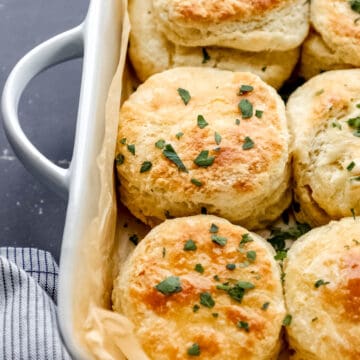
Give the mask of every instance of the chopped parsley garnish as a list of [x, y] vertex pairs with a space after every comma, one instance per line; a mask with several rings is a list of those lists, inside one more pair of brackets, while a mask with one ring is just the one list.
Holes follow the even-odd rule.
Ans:
[[222, 138], [220, 134], [216, 132], [215, 132], [214, 136], [216, 144], [219, 145], [221, 142]]
[[243, 261], [245, 262], [242, 262], [238, 264], [240, 266], [238, 267], [245, 268], [247, 267], [251, 264], [247, 261]]
[[324, 89], [321, 89], [315, 92], [315, 96], [318, 96], [322, 94], [323, 92], [324, 94]]
[[212, 297], [211, 294], [207, 292], [202, 292], [204, 293], [200, 293], [200, 304], [204, 306], [209, 308], [213, 308], [215, 306], [215, 302]]
[[213, 277], [215, 281], [220, 281], [220, 279], [218, 275], [214, 275]]
[[201, 307], [197, 304], [196, 303], [193, 307], [193, 312], [196, 313], [200, 308]]
[[227, 284], [227, 283], [219, 285], [216, 286], [217, 289], [225, 291], [231, 298], [238, 302], [241, 302], [244, 296], [245, 292], [245, 290], [254, 288], [254, 284], [247, 282], [240, 281], [233, 285], [231, 285]]
[[202, 274], [202, 272], [203, 274], [205, 270], [203, 266], [199, 263], [195, 265], [194, 270]]
[[254, 284], [250, 282], [242, 281], [240, 281], [236, 284], [240, 287], [244, 289], [251, 289], [255, 288]]
[[350, 171], [352, 171], [355, 166], [356, 165], [354, 161], [353, 161], [347, 166], [347, 170]]
[[206, 49], [207, 48], [202, 48], [202, 52], [203, 56], [202, 64], [204, 64], [208, 62], [211, 58]]
[[120, 154], [119, 153], [116, 157], [115, 162], [116, 160], [116, 165], [121, 165], [123, 164], [125, 159], [124, 155]]
[[195, 242], [191, 239], [190, 239], [185, 242], [183, 250], [186, 251], [193, 251], [197, 250], [197, 247]]
[[212, 313], [212, 315], [214, 318], [218, 318], [219, 314], [217, 313]]
[[317, 280], [314, 284], [315, 288], [320, 288], [318, 287], [323, 286], [329, 284], [330, 282], [322, 280], [323, 279], [321, 279]]
[[230, 271], [235, 270], [236, 266], [234, 263], [230, 263], [226, 265], [226, 269], [230, 270], [232, 270]]
[[239, 321], [237, 324], [237, 328], [238, 327], [245, 330], [247, 332], [249, 332], [249, 324], [247, 322], [243, 321]]
[[254, 143], [252, 139], [250, 137], [246, 136], [244, 140], [243, 147], [242, 145], [243, 150], [248, 150], [254, 147]]
[[191, 183], [195, 185], [196, 186], [201, 187], [203, 185], [202, 182], [194, 178], [192, 178], [191, 181]]
[[264, 72], [267, 70], [267, 66], [263, 66], [261, 70]]
[[140, 169], [140, 173], [143, 173], [149, 171], [152, 167], [152, 163], [150, 161], [147, 161], [143, 162], [141, 167]]
[[334, 128], [339, 128], [337, 129], [342, 130], [342, 127], [340, 123], [336, 121], [333, 121], [332, 124], [333, 129]]
[[126, 144], [126, 138], [122, 138], [120, 141], [121, 144]]
[[212, 242], [213, 242], [221, 246], [225, 246], [227, 242], [227, 238], [226, 237], [222, 237], [214, 234], [214, 235], [211, 236], [211, 238]]
[[247, 259], [251, 261], [255, 261], [256, 259], [256, 252], [254, 251], [248, 251], [246, 254]]
[[155, 147], [157, 147], [159, 149], [163, 149], [165, 146], [165, 140], [159, 139], [161, 140], [159, 140], [155, 143]]
[[359, 129], [353, 132], [353, 134], [354, 136], [359, 137], [360, 137], [360, 129]]
[[211, 232], [209, 233], [217, 233], [219, 229], [220, 228], [216, 225], [212, 223], [209, 231]]
[[283, 261], [287, 256], [287, 250], [280, 250], [276, 252], [278, 253], [274, 256], [275, 261], [276, 260]]
[[243, 95], [249, 92], [252, 92], [254, 90], [253, 86], [249, 85], [241, 85], [241, 87], [240, 87], [238, 95]]
[[168, 219], [172, 219], [175, 217], [171, 215], [169, 210], [165, 210], [164, 213], [164, 214], [167, 220]]
[[349, 180], [352, 181], [360, 181], [360, 176], [356, 176], [354, 177], [353, 177]]
[[185, 89], [181, 88], [178, 88], [177, 91], [185, 105], [187, 105], [189, 102], [191, 98], [191, 96], [189, 92]]
[[201, 352], [199, 345], [196, 343], [195, 342], [192, 346], [187, 349], [187, 354], [190, 356], [199, 356]]
[[262, 119], [263, 111], [261, 110], [256, 110], [255, 112], [255, 116], [260, 119], [261, 117]]
[[246, 99], [242, 99], [239, 103], [238, 106], [241, 112], [242, 116], [243, 119], [247, 119], [252, 117], [253, 115], [253, 106], [250, 101]]
[[205, 214], [206, 216], [207, 212], [207, 208], [205, 207], [201, 207], [201, 214]]
[[360, 13], [360, 0], [350, 0], [349, 3], [352, 10], [358, 13]]
[[284, 317], [283, 322], [283, 326], [289, 326], [291, 324], [292, 320], [292, 316], [289, 314], [288, 314]]
[[182, 132], [180, 132], [175, 135], [177, 139], [179, 139], [185, 134]]
[[347, 122], [349, 126], [350, 127], [354, 129], [355, 129], [359, 130], [360, 128], [360, 116], [355, 118], [350, 118]]
[[127, 145], [127, 147], [128, 151], [134, 155], [135, 155], [135, 145], [133, 144], [129, 144], [131, 145]]
[[173, 145], [168, 144], [165, 147], [164, 151], [163, 149], [163, 155], [176, 165], [180, 171], [187, 172], [189, 172], [188, 171], [183, 163], [172, 146]]
[[240, 125], [240, 119], [236, 119], [235, 122], [236, 125]]
[[244, 234], [243, 233], [242, 238], [239, 245], [240, 245], [240, 247], [246, 244], [247, 243], [255, 241], [251, 238], [251, 237], [249, 233], [245, 233], [247, 234]]
[[158, 290], [158, 291], [165, 295], [168, 295], [182, 291], [182, 289], [179, 277], [175, 276], [169, 276], [164, 280], [154, 287]]
[[267, 310], [270, 304], [270, 302], [266, 302], [262, 305], [261, 309], [265, 311]]
[[196, 158], [194, 161], [195, 164], [201, 167], [207, 167], [212, 165], [215, 159], [215, 156], [209, 156], [209, 152], [208, 150], [204, 150], [200, 152], [200, 153]]
[[360, 103], [355, 106], [360, 109]]
[[198, 115], [197, 120], [197, 124], [200, 129], [202, 129], [206, 127], [207, 125], [208, 127], [208, 124], [203, 116], [204, 115]]
[[139, 240], [137, 235], [136, 234], [132, 234], [134, 235], [129, 236], [129, 240], [135, 245], [139, 244], [138, 243], [138, 239]]

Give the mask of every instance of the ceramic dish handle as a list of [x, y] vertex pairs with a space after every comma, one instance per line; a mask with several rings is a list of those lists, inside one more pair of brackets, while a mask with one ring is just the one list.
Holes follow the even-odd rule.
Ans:
[[25, 88], [32, 78], [41, 72], [50, 67], [65, 61], [79, 57], [82, 57], [84, 48], [83, 24], [79, 26], [50, 39], [36, 47], [21, 59], [14, 68], [9, 76], [5, 85], [2, 97], [2, 110], [4, 122], [4, 127], [9, 141], [15, 152], [26, 168], [43, 182], [62, 196], [67, 196], [71, 165], [67, 170], [56, 165], [44, 156], [30, 141], [25, 134], [21, 127], [18, 116], [18, 107], [20, 98]]

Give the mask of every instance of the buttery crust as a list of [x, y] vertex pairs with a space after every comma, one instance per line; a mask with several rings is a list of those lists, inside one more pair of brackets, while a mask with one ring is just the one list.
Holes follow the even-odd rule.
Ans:
[[[174, 360], [191, 359], [186, 350], [194, 343], [199, 344], [201, 352], [200, 359], [222, 360], [243, 359], [252, 360], [275, 359], [280, 347], [280, 331], [285, 312], [279, 267], [274, 259], [274, 251], [268, 243], [256, 234], [249, 233], [253, 241], [239, 247], [243, 234], [249, 234], [247, 230], [215, 216], [200, 215], [191, 217], [169, 220], [156, 227], [139, 243], [122, 268], [118, 277], [115, 281], [112, 297], [114, 310], [122, 313], [133, 321], [136, 333], [146, 353], [151, 359], [162, 360]], [[238, 281], [245, 281], [253, 284], [255, 288], [246, 290], [241, 303], [230, 297], [227, 292], [217, 289], [216, 286], [228, 281], [232, 284]], [[169, 276], [176, 276], [180, 279], [182, 291], [168, 295], [161, 293], [154, 287]], [[218, 245], [211, 241], [210, 227], [214, 223], [218, 228], [218, 235], [227, 238], [226, 246]], [[200, 293], [209, 292], [216, 303], [211, 309], [200, 304]], [[192, 239], [198, 248], [194, 251], [184, 251], [184, 245], [188, 239]], [[250, 251], [256, 251], [256, 259], [250, 262], [246, 254]], [[247, 322], [249, 331], [237, 327], [239, 321]], [[195, 264], [201, 264], [205, 272], [201, 273], [194, 270]], [[235, 270], [227, 270], [226, 265], [230, 263], [236, 264]], [[201, 306], [197, 312], [192, 311], [195, 304]], [[263, 303], [269, 303], [266, 310], [262, 309]], [[214, 279], [215, 274], [219, 277], [220, 282]], [[247, 262], [247, 266], [238, 266]]]
[[[360, 358], [360, 328], [359, 324], [360, 316], [359, 310], [360, 304], [360, 219], [345, 218], [337, 222], [333, 221], [329, 224], [311, 231], [296, 241], [288, 253], [285, 263], [285, 297], [288, 312], [292, 315], [292, 323], [286, 329], [290, 345], [296, 352], [292, 360], [354, 360]], [[320, 280], [329, 284], [314, 286]]]
[[323, 40], [319, 34], [312, 30], [309, 35], [303, 44], [302, 49], [301, 56], [300, 75], [307, 80], [321, 73], [326, 71], [353, 68], [354, 66], [349, 64], [345, 64], [340, 54], [335, 50], [330, 49]]
[[271, 50], [284, 51], [298, 47], [306, 37], [309, 29], [309, 5], [307, 1], [299, 0], [226, 0], [222, 1], [214, 0], [153, 0], [154, 7], [158, 20], [159, 29], [174, 44], [185, 46], [220, 46], [234, 48], [247, 51], [264, 51]]
[[[284, 104], [274, 89], [253, 74], [218, 70], [207, 68], [183, 68], [170, 70], [154, 75], [138, 88], [123, 105], [120, 114], [117, 154], [125, 157], [123, 163], [116, 166], [120, 183], [119, 189], [121, 200], [135, 216], [150, 226], [154, 226], [169, 217], [179, 217], [199, 214], [205, 207], [208, 213], [220, 216], [249, 228], [264, 228], [268, 222], [276, 219], [289, 204], [291, 196], [289, 189], [290, 168], [288, 143], [289, 139]], [[159, 139], [172, 146], [188, 171], [182, 171], [154, 145]], [[207, 150], [214, 159], [212, 166], [203, 167], [193, 162], [201, 152]], [[244, 120], [238, 106], [241, 100], [250, 102], [253, 106], [253, 117]], [[191, 101], [186, 106], [177, 92], [178, 88], [186, 89], [191, 95]], [[238, 96], [240, 85], [251, 85], [255, 90]], [[140, 173], [141, 164], [149, 160], [153, 166], [148, 172]], [[198, 127], [197, 119], [201, 114], [209, 125], [203, 128]], [[247, 136], [255, 143], [251, 149], [243, 149]], [[137, 152], [133, 156], [127, 149], [128, 144], [135, 145]], [[217, 144], [215, 140], [215, 131], [221, 136], [221, 142]], [[199, 180], [203, 186], [196, 186], [190, 179]], [[255, 116], [256, 109], [263, 111], [261, 118]], [[241, 121], [237, 126], [236, 119]]]
[[263, 80], [276, 88], [280, 88], [286, 79], [290, 77], [291, 73], [297, 62], [299, 55], [299, 49], [297, 48], [284, 52], [278, 51], [249, 52], [227, 48], [209, 47], [205, 49], [210, 58], [204, 58], [203, 48], [199, 47], [187, 47], [175, 45], [166, 39], [166, 38], [157, 28], [156, 21], [151, 0], [129, 0], [129, 12], [131, 23], [131, 29], [129, 55], [132, 63], [140, 80], [144, 81], [150, 76], [156, 73], [172, 68], [182, 66], [191, 66], [212, 67], [226, 70], [237, 71], [248, 71], [260, 76]]
[[350, 4], [350, 0], [313, 0], [311, 3], [311, 21], [316, 30], [321, 36], [328, 47], [337, 53], [339, 58], [344, 62], [359, 67], [360, 65], [360, 14], [357, 12], [352, 10]]
[[[292, 94], [287, 105], [287, 112], [290, 128], [293, 138], [293, 163], [295, 195], [296, 200], [300, 203], [301, 211], [296, 214], [298, 220], [307, 222], [313, 226], [317, 226], [328, 223], [332, 219], [340, 219], [347, 216], [351, 216], [352, 212], [360, 215], [360, 181], [356, 180], [360, 173], [360, 138], [354, 135], [355, 130], [348, 125], [347, 120], [360, 116], [360, 69], [331, 71], [321, 74], [311, 79]], [[348, 166], [354, 161], [353, 167], [349, 171]]]

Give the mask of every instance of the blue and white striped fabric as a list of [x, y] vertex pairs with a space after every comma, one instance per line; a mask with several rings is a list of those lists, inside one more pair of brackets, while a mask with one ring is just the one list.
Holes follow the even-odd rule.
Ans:
[[0, 248], [0, 360], [71, 360], [62, 342], [57, 324], [56, 304], [57, 298], [57, 289], [58, 267], [51, 255], [47, 252], [35, 249], [25, 248]]

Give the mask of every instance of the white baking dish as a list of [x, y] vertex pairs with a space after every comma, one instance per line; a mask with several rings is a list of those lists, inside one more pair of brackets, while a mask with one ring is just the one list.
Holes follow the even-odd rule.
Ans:
[[[61, 253], [59, 293], [59, 318], [62, 334], [69, 351], [74, 359], [86, 359], [91, 358], [75, 339], [73, 321], [74, 317], [72, 303], [75, 279], [74, 274], [78, 271], [80, 240], [84, 238], [98, 209], [98, 199], [100, 190], [100, 176], [96, 160], [100, 152], [104, 135], [105, 104], [109, 87], [119, 61], [123, 12], [121, 0], [92, 0], [86, 19], [82, 24], [41, 44], [20, 60], [10, 75], [5, 86], [2, 99], [2, 108], [7, 136], [17, 155], [27, 168], [31, 172], [57, 192], [68, 199], [67, 213]], [[82, 55], [84, 56], [81, 92], [77, 121], [75, 142], [72, 161], [69, 169], [62, 169], [44, 157], [29, 141], [20, 126], [17, 114], [18, 103], [23, 90], [31, 79], [46, 68]]]

